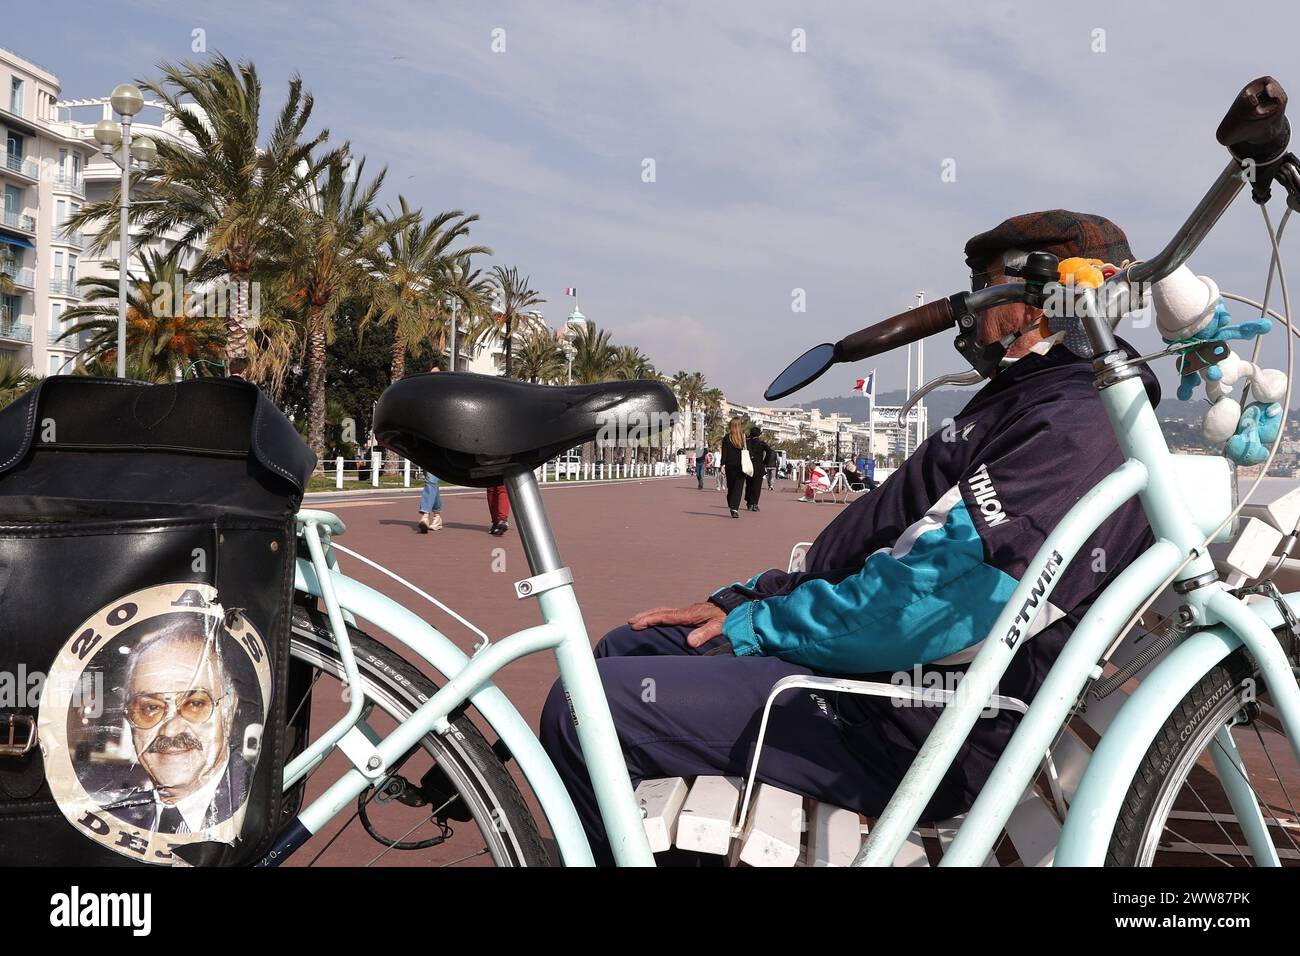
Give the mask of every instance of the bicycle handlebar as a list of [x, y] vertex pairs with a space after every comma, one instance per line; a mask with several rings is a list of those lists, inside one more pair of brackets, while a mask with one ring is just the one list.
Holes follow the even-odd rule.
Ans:
[[956, 320], [950, 299], [941, 299], [906, 311], [862, 329], [842, 339], [834, 345], [835, 360], [839, 362], [852, 362], [879, 354], [950, 328]]

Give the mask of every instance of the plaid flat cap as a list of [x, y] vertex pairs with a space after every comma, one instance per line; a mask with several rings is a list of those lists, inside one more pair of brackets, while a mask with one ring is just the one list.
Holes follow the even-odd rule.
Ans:
[[1117, 265], [1134, 258], [1124, 232], [1112, 222], [1100, 216], [1060, 209], [1022, 214], [1009, 218], [994, 228], [969, 239], [964, 248], [967, 263], [974, 272], [980, 270], [996, 255], [1008, 249], [1049, 252], [1063, 259], [1070, 257], [1094, 258]]

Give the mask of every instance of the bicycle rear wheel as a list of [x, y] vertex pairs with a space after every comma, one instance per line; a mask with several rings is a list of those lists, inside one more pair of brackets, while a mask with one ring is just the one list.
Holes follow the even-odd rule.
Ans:
[[[1297, 812], [1300, 770], [1259, 676], [1245, 650], [1239, 649], [1207, 673], [1179, 704], [1151, 745], [1125, 798], [1107, 855], [1107, 866], [1197, 865], [1216, 866], [1260, 866], [1229, 800], [1225, 784], [1245, 783], [1260, 809], [1268, 837], [1281, 866], [1300, 866], [1300, 816]], [[1218, 734], [1229, 734], [1241, 760], [1235, 766]]]
[[[489, 861], [498, 866], [547, 866], [551, 863], [533, 817], [500, 755], [483, 736], [462, 708], [452, 714], [452, 732], [427, 735], [390, 777], [391, 784], [378, 794], [373, 787], [362, 794], [355, 812], [340, 815], [341, 825], [332, 823], [291, 858], [292, 863], [441, 865]], [[369, 635], [349, 625], [348, 634], [370, 709], [364, 719], [381, 734], [406, 718], [438, 689], [434, 683], [416, 667]], [[316, 608], [295, 605], [291, 639], [292, 677], [288, 711], [291, 723], [300, 722], [313, 697], [319, 702], [324, 694], [337, 693], [339, 714], [329, 714], [330, 721], [342, 715], [345, 687], [342, 682], [344, 669], [325, 614]], [[336, 752], [314, 771], [330, 783], [351, 765]], [[310, 776], [288, 803], [295, 813], [305, 788], [309, 800], [313, 794]], [[360, 838], [367, 833], [375, 843]]]

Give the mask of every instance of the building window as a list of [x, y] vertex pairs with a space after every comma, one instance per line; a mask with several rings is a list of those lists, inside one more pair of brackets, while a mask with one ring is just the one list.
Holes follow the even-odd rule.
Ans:
[[13, 132], [9, 132], [7, 136], [7, 153], [11, 157], [21, 160], [24, 154], [24, 139], [20, 134]]
[[16, 115], [22, 115], [23, 95], [23, 80], [16, 76], [11, 78], [11, 97], [10, 112]]
[[77, 262], [77, 257], [74, 255], [69, 255], [68, 275], [67, 279], [69, 286], [74, 286], [76, 282]]

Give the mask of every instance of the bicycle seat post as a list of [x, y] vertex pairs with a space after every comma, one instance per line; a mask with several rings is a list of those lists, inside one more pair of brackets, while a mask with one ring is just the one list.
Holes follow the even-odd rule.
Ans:
[[515, 514], [519, 533], [532, 575], [558, 570], [563, 567], [544, 506], [535, 474], [531, 470], [524, 469], [507, 473], [504, 478], [511, 507]]

